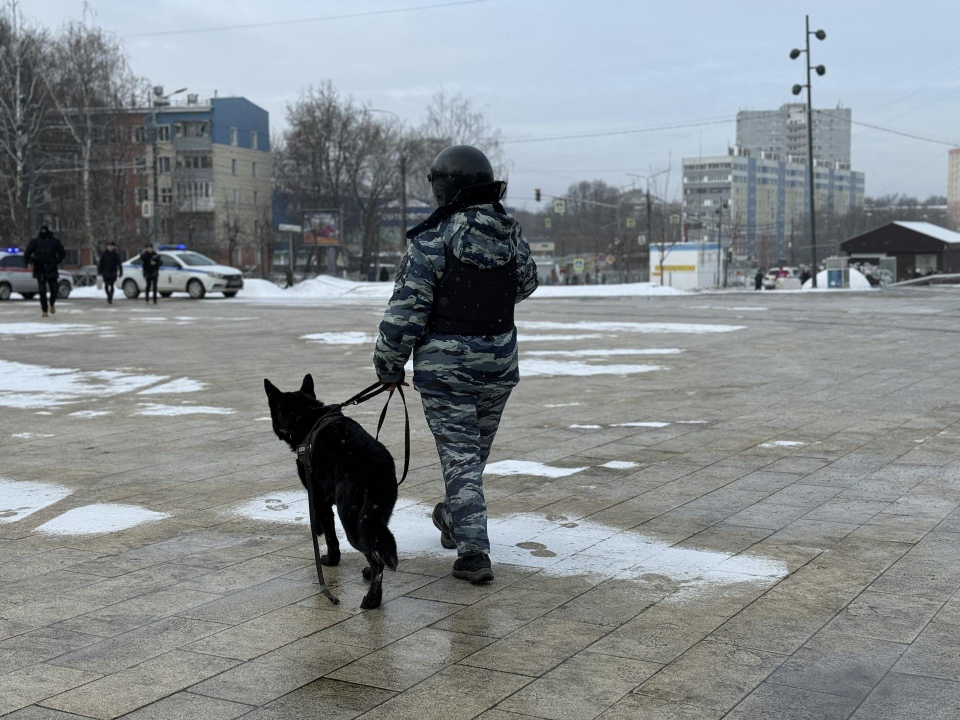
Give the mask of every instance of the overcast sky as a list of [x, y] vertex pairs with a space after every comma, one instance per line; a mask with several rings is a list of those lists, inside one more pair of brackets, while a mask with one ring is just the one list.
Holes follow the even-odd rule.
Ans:
[[[728, 118], [726, 123], [676, 130], [506, 145], [512, 205], [524, 206], [539, 186], [545, 195], [562, 194], [573, 180], [601, 178], [620, 187], [632, 183], [629, 172], [645, 174], [673, 163], [671, 195], [676, 192], [680, 158], [723, 153], [735, 137], [735, 113], [740, 109], [769, 109], [791, 100], [790, 86], [802, 80], [803, 60], [790, 61], [788, 51], [804, 42], [804, 11], [829, 34], [825, 42], [813, 41], [813, 60], [827, 65], [827, 76], [814, 79], [814, 104], [819, 107], [851, 106], [854, 119], [960, 144], [960, 3], [946, 1], [812, 0], [802, 4], [759, 0], [660, 2], [629, 0], [495, 0], [395, 14], [310, 22], [309, 18], [442, 4], [450, 0], [154, 0], [144, 3], [123, 0], [88, 0], [98, 23], [123, 37], [135, 71], [170, 90], [183, 86], [202, 95], [242, 95], [270, 111], [272, 128], [283, 126], [285, 106], [307, 85], [329, 78], [341, 92], [416, 123], [431, 95], [440, 88], [468, 96], [510, 140], [638, 128]], [[857, 126], [853, 128], [853, 168], [865, 172], [867, 195], [901, 192], [922, 197], [945, 194], [947, 147]], [[50, 28], [83, 13], [80, 0], [27, 0], [21, 5], [28, 16]], [[147, 36], [136, 33], [210, 28], [238, 24], [300, 20], [304, 22], [247, 29]]]

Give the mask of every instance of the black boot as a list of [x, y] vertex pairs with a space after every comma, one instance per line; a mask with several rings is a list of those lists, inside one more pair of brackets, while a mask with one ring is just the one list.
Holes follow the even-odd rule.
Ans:
[[437, 529], [441, 531], [441, 545], [446, 549], [454, 549], [457, 547], [451, 531], [447, 526], [444, 520], [443, 511], [445, 504], [441, 502], [436, 505], [433, 511], [432, 516], [433, 523]]
[[468, 580], [474, 584], [480, 584], [492, 581], [494, 578], [489, 557], [485, 554], [479, 552], [475, 552], [466, 555], [460, 556], [454, 564], [452, 575], [456, 578]]

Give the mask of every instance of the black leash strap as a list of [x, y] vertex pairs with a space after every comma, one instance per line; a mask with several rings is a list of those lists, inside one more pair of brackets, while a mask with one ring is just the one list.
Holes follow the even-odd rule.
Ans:
[[[405, 427], [404, 440], [405, 444], [404, 453], [404, 466], [402, 476], [397, 485], [401, 485], [406, 478], [408, 473], [411, 450], [410, 433], [410, 425], [408, 411], [402, 386], [397, 385], [396, 390], [398, 391], [404, 406], [405, 422]], [[379, 419], [377, 430], [376, 439], [379, 440], [379, 435], [385, 420], [389, 405], [393, 395], [393, 389], [391, 389], [387, 401], [384, 406]]]

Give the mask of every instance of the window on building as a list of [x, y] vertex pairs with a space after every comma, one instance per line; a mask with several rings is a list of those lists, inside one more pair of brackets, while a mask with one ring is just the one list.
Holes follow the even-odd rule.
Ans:
[[253, 177], [257, 177], [257, 164], [254, 160], [254, 162], [252, 162], [252, 175]]
[[132, 128], [132, 141], [135, 143], [139, 143], [141, 144], [146, 142], [146, 126], [137, 126]]
[[250, 131], [250, 145], [251, 149], [258, 150], [258, 131]]
[[149, 189], [145, 187], [137, 187], [136, 190], [136, 203], [140, 204], [148, 200], [149, 200]]
[[233, 176], [237, 176], [237, 160], [232, 158], [231, 163], [231, 171]]
[[171, 204], [173, 200], [173, 188], [169, 187], [160, 188], [160, 204]]
[[138, 156], [134, 158], [134, 175], [141, 175], [145, 173], [146, 169], [146, 156]]
[[230, 127], [230, 143], [233, 147], [238, 145], [238, 131], [236, 127]]
[[158, 170], [159, 174], [166, 174], [171, 172], [171, 158], [168, 156], [162, 156], [157, 158]]
[[239, 204], [239, 190], [234, 188], [232, 192], [233, 196], [233, 204], [236, 204], [235, 205]]
[[159, 142], [170, 142], [170, 125], [157, 125], [157, 138]]

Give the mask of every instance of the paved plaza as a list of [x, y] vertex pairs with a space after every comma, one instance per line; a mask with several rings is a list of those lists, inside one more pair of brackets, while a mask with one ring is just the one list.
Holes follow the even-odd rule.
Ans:
[[[953, 719], [960, 716], [960, 315], [960, 291], [922, 289], [871, 293], [713, 294], [631, 298], [530, 300], [518, 312], [523, 380], [510, 400], [485, 479], [496, 580], [476, 587], [449, 576], [455, 553], [443, 550], [428, 515], [442, 495], [439, 460], [412, 390], [413, 458], [393, 520], [401, 557], [398, 572], [385, 574], [383, 607], [362, 612], [361, 556], [345, 547], [341, 566], [326, 570], [339, 606], [320, 595], [294, 456], [271, 432], [262, 379], [292, 390], [311, 371], [321, 400], [342, 401], [375, 380], [370, 360], [381, 304], [170, 299], [155, 307], [136, 302], [63, 301], [43, 326], [35, 302], [0, 302], [0, 715], [18, 720], [283, 718], [445, 720], [546, 720]], [[391, 409], [385, 440], [397, 458], [402, 457], [402, 413]], [[380, 409], [377, 401], [347, 412], [372, 430]]]

